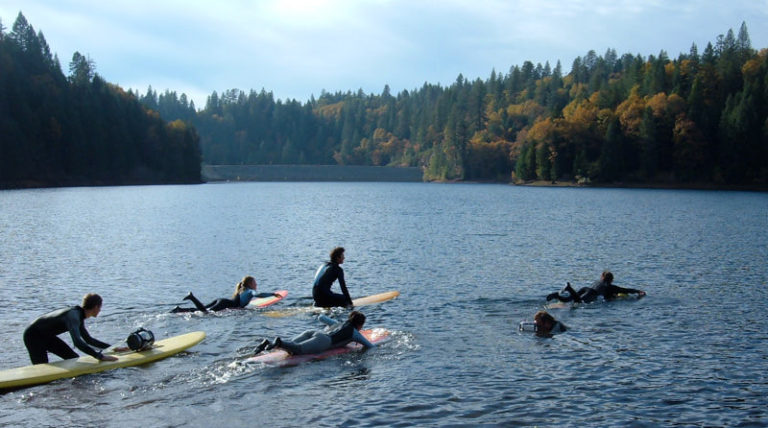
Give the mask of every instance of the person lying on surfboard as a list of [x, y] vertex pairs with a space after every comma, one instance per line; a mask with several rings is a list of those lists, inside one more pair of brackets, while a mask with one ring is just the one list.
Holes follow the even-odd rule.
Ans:
[[202, 311], [200, 312], [217, 311], [233, 308], [245, 308], [253, 298], [272, 297], [270, 296], [280, 297], [279, 293], [256, 293], [257, 287], [257, 283], [253, 276], [245, 276], [236, 286], [234, 293], [232, 298], [220, 298], [215, 300], [207, 305], [203, 305], [193, 294], [191, 291], [182, 299], [192, 301], [196, 308], [182, 308], [177, 306], [170, 312], [175, 313]]
[[[330, 261], [326, 262], [318, 268], [316, 272], [313, 287], [313, 298], [316, 306], [321, 307], [346, 307], [351, 308], [353, 304], [344, 279], [344, 272], [340, 265], [345, 261], [344, 247], [336, 247], [330, 253]], [[335, 293], [331, 291], [331, 285], [338, 279], [342, 294]]]
[[329, 331], [308, 330], [290, 340], [284, 340], [277, 336], [271, 343], [266, 339], [259, 344], [255, 350], [255, 354], [275, 348], [280, 348], [292, 355], [317, 354], [335, 348], [342, 347], [353, 341], [361, 344], [366, 348], [377, 347], [367, 339], [360, 332], [366, 320], [365, 315], [358, 311], [351, 311], [346, 322], [338, 322], [322, 314], [317, 319], [332, 327]]
[[[639, 297], [643, 297], [646, 293], [640, 290], [620, 287], [612, 284], [613, 280], [613, 274], [609, 271], [604, 271], [601, 276], [601, 279], [594, 282], [591, 287], [583, 287], [578, 292], [574, 290], [569, 282], [560, 292], [553, 292], [546, 296], [547, 301], [554, 299], [564, 302], [590, 303], [597, 299], [600, 295], [606, 300], [611, 300], [617, 297], [619, 293], [630, 294], [638, 294]], [[564, 295], [564, 291], [569, 293]]]
[[[32, 364], [48, 363], [48, 351], [64, 359], [78, 358], [78, 354], [73, 351], [58, 335], [68, 331], [75, 346], [83, 352], [101, 361], [117, 361], [117, 357], [109, 355], [103, 355], [102, 350], [111, 346], [90, 336], [84, 325], [85, 319], [98, 316], [103, 302], [99, 295], [90, 293], [84, 296], [81, 305], [57, 310], [41, 316], [31, 323], [24, 331], [23, 339], [31, 360]], [[116, 352], [128, 351], [128, 347], [115, 347]]]

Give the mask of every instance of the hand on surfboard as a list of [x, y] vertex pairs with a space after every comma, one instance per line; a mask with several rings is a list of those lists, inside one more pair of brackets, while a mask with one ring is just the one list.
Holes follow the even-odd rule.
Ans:
[[118, 359], [118, 357], [110, 355], [102, 355], [100, 361], [117, 361]]

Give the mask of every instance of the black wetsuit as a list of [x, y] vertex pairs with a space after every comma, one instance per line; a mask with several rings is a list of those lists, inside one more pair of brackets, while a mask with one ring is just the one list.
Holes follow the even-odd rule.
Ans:
[[572, 301], [580, 303], [582, 302], [587, 303], [592, 302], [602, 295], [605, 300], [610, 300], [621, 293], [639, 293], [639, 290], [629, 288], [625, 288], [614, 285], [602, 280], [598, 280], [593, 283], [591, 287], [584, 287], [580, 289], [575, 293], [571, 292], [569, 296], [562, 296], [558, 294], [553, 294], [554, 297], [563, 302], [568, 302]]
[[94, 350], [91, 346], [102, 349], [108, 348], [110, 345], [97, 340], [90, 336], [84, 326], [85, 314], [83, 308], [79, 306], [70, 307], [51, 312], [40, 317], [25, 329], [23, 338], [33, 364], [48, 363], [48, 351], [64, 359], [78, 358], [78, 355], [62, 340], [56, 336], [69, 330], [74, 345], [83, 352], [100, 360], [102, 356], [101, 351]]
[[346, 344], [353, 340], [354, 332], [357, 331], [350, 321], [346, 321], [335, 327], [329, 332], [327, 334], [330, 336], [332, 344], [336, 346], [340, 346], [340, 343]]
[[196, 307], [194, 308], [188, 308], [176, 307], [170, 312], [176, 313], [193, 312], [200, 311], [204, 312], [213, 311], [218, 311], [233, 308], [240, 308], [239, 302], [233, 299], [225, 298], [220, 298], [215, 300], [207, 305], [203, 305], [197, 298], [192, 295], [188, 295], [188, 300], [191, 300]]
[[220, 311], [226, 309], [246, 307], [252, 298], [260, 298], [273, 296], [275, 293], [262, 293], [256, 294], [252, 289], [246, 289], [245, 291], [239, 294], [234, 298], [220, 298], [215, 300], [207, 305], [203, 305], [191, 292], [184, 299], [192, 301], [196, 308], [182, 308], [178, 306], [171, 311], [173, 313], [179, 313], [200, 311], [204, 312], [213, 311]]
[[[352, 306], [352, 300], [346, 286], [343, 269], [337, 263], [326, 262], [317, 269], [313, 287], [313, 296], [316, 306], [322, 307]], [[341, 290], [343, 294], [339, 294], [331, 292], [331, 285], [338, 279]]]

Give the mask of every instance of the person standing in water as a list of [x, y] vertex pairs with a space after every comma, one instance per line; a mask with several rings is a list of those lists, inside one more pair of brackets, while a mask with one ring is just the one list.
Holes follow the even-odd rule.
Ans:
[[[336, 247], [330, 253], [330, 260], [319, 267], [316, 273], [313, 286], [313, 298], [316, 306], [321, 307], [347, 307], [351, 308], [353, 304], [344, 279], [344, 272], [340, 265], [345, 261], [344, 247]], [[343, 294], [334, 293], [331, 289], [332, 284], [338, 279], [340, 288]]]
[[[85, 319], [99, 316], [103, 300], [99, 295], [89, 293], [84, 296], [81, 305], [60, 309], [41, 316], [31, 323], [24, 331], [23, 339], [31, 360], [32, 364], [48, 363], [48, 351], [64, 359], [78, 358], [78, 354], [73, 351], [63, 340], [57, 337], [60, 333], [69, 332], [74, 345], [83, 352], [101, 361], [117, 361], [117, 357], [103, 354], [102, 350], [111, 346], [92, 337], [85, 328], [84, 323]], [[114, 351], [121, 352], [129, 349], [125, 347], [118, 347]]]
[[182, 308], [177, 306], [170, 312], [177, 313], [200, 311], [204, 313], [210, 311], [218, 311], [231, 308], [245, 308], [253, 298], [258, 298], [274, 296], [279, 297], [278, 293], [256, 293], [257, 287], [257, 283], [253, 276], [245, 276], [236, 286], [234, 293], [232, 298], [220, 298], [215, 300], [207, 305], [204, 305], [190, 292], [183, 300], [190, 300], [195, 306], [195, 308]]
[[[569, 282], [566, 285], [561, 292], [555, 292], [551, 293], [546, 297], [547, 301], [554, 299], [564, 302], [588, 303], [592, 302], [601, 296], [607, 301], [616, 298], [620, 293], [629, 294], [638, 294], [639, 298], [646, 295], [644, 291], [616, 286], [612, 283], [614, 278], [612, 273], [606, 270], [601, 274], [601, 279], [594, 282], [591, 287], [583, 287], [578, 292], [574, 290]], [[563, 296], [563, 291], [568, 291], [567, 295]]]

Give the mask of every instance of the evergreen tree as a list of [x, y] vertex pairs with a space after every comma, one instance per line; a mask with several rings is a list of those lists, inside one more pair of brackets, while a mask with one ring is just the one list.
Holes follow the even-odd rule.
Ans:
[[609, 182], [613, 182], [621, 178], [621, 174], [625, 169], [623, 163], [623, 153], [624, 149], [623, 136], [618, 118], [612, 117], [608, 126], [598, 162], [599, 174], [601, 181]]
[[656, 175], [659, 169], [659, 152], [658, 145], [659, 135], [653, 113], [650, 108], [646, 108], [643, 114], [641, 130], [641, 144], [642, 150], [641, 154], [642, 158], [642, 171], [647, 179], [652, 181], [656, 179]]
[[91, 82], [95, 74], [95, 63], [89, 58], [76, 51], [73, 56], [69, 66], [70, 76], [70, 80], [73, 84], [82, 86]]
[[[200, 161], [198, 141], [193, 131], [185, 130], [174, 136], [168, 134], [159, 118], [147, 113], [132, 94], [106, 82], [97, 75], [92, 61], [78, 53], [74, 57], [71, 79], [64, 77], [57, 57], [52, 55], [42, 32], [36, 32], [20, 13], [12, 33], [7, 35], [0, 29], [0, 157], [0, 187], [79, 185], [175, 182], [200, 182]], [[179, 169], [164, 160], [173, 157], [186, 163], [187, 169]], [[164, 156], [154, 157], [157, 150], [165, 152]]]

